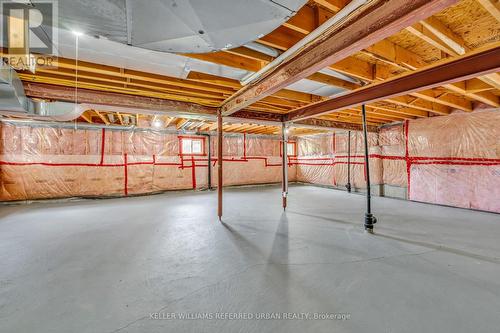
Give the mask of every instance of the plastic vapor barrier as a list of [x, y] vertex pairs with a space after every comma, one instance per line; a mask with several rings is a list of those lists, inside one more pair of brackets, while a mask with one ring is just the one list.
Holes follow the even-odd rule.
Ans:
[[[72, 197], [93, 197], [122, 196], [160, 192], [169, 190], [208, 188], [208, 136], [194, 136], [203, 141], [204, 152], [197, 155], [181, 154], [180, 148], [181, 140], [192, 137], [179, 134], [145, 130], [85, 129], [62, 128], [58, 124], [22, 123], [0, 123], [0, 200], [6, 201]], [[254, 136], [241, 134], [224, 136], [224, 185], [234, 185], [281, 182], [280, 140], [276, 137]], [[211, 145], [212, 186], [217, 186], [216, 168], [217, 156], [216, 138], [212, 136]], [[289, 165], [289, 173], [291, 181], [295, 180], [295, 166]]]
[[436, 117], [430, 121], [420, 120], [410, 121], [408, 125], [409, 197], [413, 200], [489, 211], [500, 212], [500, 113], [496, 111], [486, 111], [467, 114], [458, 114], [446, 117]]
[[[417, 201], [496, 212], [500, 212], [500, 113], [496, 111], [479, 111], [471, 113], [458, 113], [443, 117], [423, 118], [381, 128], [378, 134], [370, 134], [369, 139], [370, 168], [372, 184], [387, 185], [406, 188], [408, 199]], [[295, 160], [297, 167], [297, 177], [299, 181], [332, 186], [344, 186], [347, 181], [347, 133], [335, 134], [306, 136], [298, 139], [298, 155]], [[362, 132], [351, 132], [351, 185], [356, 188], [365, 188]]]
[[[203, 142], [203, 152], [194, 156], [182, 153], [182, 140], [193, 138], [187, 135], [147, 130], [76, 129], [61, 125], [38, 122], [20, 123], [6, 121], [0, 124], [0, 200], [5, 201], [50, 198], [123, 196], [181, 189], [202, 189], [208, 187], [208, 167], [212, 168], [211, 185], [217, 186], [216, 164], [217, 160], [217, 140], [213, 135], [208, 146], [208, 136], [193, 136]], [[369, 147], [371, 180], [373, 185], [379, 185], [380, 195], [396, 189], [411, 200], [496, 212], [500, 211], [500, 113], [496, 111], [478, 111], [470, 113], [456, 113], [449, 116], [424, 118], [383, 127], [378, 133], [369, 133]], [[350, 152], [348, 148], [349, 137], [347, 131], [325, 134], [302, 136], [288, 141], [296, 147], [288, 155], [289, 180], [343, 188], [349, 182], [355, 190], [366, 188], [363, 134], [352, 130], [350, 137]], [[224, 185], [281, 183], [282, 150], [280, 137], [239, 134], [226, 134], [224, 138], [223, 154], [224, 164]], [[210, 145], [212, 158], [210, 164], [207, 156]]]
[[[334, 186], [345, 186], [348, 181], [348, 132], [337, 133], [303, 136], [298, 138], [298, 156], [293, 159], [295, 165], [297, 165], [297, 181]], [[364, 163], [364, 144], [362, 132], [351, 132], [350, 167], [350, 182], [353, 187], [362, 188], [366, 187], [366, 183]], [[378, 184], [382, 182], [382, 174], [381, 161], [373, 158], [370, 162], [372, 181], [373, 184]], [[370, 154], [380, 154], [380, 148], [378, 145], [378, 137], [376, 133], [369, 133], [369, 146]]]

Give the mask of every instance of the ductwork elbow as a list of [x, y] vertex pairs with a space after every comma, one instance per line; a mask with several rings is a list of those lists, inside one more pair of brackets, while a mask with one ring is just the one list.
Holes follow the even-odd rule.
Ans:
[[34, 101], [26, 96], [23, 85], [15, 70], [10, 66], [3, 64], [0, 67], [0, 115], [18, 116], [24, 118], [39, 120], [60, 121], [70, 121], [79, 118], [86, 108], [74, 103], [56, 102]]
[[71, 121], [76, 119], [80, 117], [86, 109], [83, 105], [80, 104], [61, 102], [30, 101], [32, 104], [32, 111], [29, 115], [30, 118], [38, 120], [63, 121]]

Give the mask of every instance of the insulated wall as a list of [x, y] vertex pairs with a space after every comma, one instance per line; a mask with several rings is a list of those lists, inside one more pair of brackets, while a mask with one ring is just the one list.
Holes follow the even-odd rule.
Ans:
[[[334, 186], [346, 186], [348, 178], [348, 155], [349, 137], [347, 132], [305, 136], [299, 137], [297, 141], [298, 151], [298, 156], [292, 159], [293, 163], [297, 166], [297, 180], [303, 182]], [[364, 169], [364, 144], [362, 132], [350, 132], [350, 180], [351, 186], [358, 188], [362, 188], [366, 187], [366, 181]], [[371, 182], [374, 184], [382, 184], [382, 163], [380, 159], [374, 158], [370, 160], [371, 174]], [[380, 148], [378, 144], [378, 135], [375, 133], [369, 133], [369, 148], [371, 156], [376, 156], [380, 155]]]
[[[381, 128], [378, 134], [370, 134], [370, 167], [372, 184], [406, 188], [408, 199], [417, 201], [496, 212], [500, 212], [500, 143], [500, 113], [496, 111], [479, 111], [471, 113], [459, 113], [443, 117], [434, 117], [411, 120], [404, 123]], [[299, 181], [332, 186], [346, 185], [346, 134], [333, 134], [302, 137], [298, 139], [297, 177]], [[352, 176], [351, 181], [352, 186], [358, 188], [366, 187], [364, 176], [363, 147], [360, 132], [351, 133]]]
[[[0, 200], [5, 201], [73, 197], [90, 197], [123, 196], [158, 192], [168, 190], [208, 188], [208, 138], [204, 136], [197, 136], [204, 141], [205, 151], [198, 155], [184, 155], [180, 153], [180, 143], [184, 136], [179, 134], [145, 130], [131, 131], [99, 128], [77, 129], [39, 123], [27, 124], [0, 122]], [[277, 137], [245, 135], [228, 135], [224, 137], [224, 185], [236, 185], [281, 182], [281, 170], [280, 142]], [[216, 138], [212, 136], [211, 145], [213, 171], [217, 158]], [[295, 180], [295, 166], [289, 165], [290, 180]], [[212, 185], [218, 184], [216, 174], [212, 171]]]
[[409, 198], [413, 200], [496, 212], [500, 212], [500, 113], [496, 111], [487, 111], [468, 114], [458, 114], [446, 117], [437, 117], [429, 121], [421, 120], [409, 121], [408, 128]]

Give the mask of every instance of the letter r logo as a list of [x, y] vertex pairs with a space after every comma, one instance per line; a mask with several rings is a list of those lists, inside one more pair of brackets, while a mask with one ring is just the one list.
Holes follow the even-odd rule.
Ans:
[[42, 0], [22, 1], [0, 0], [1, 5], [2, 47], [8, 47], [10, 54], [29, 54], [33, 53], [42, 54], [53, 54], [54, 36], [55, 38], [54, 29], [55, 17], [54, 17], [56, 2], [55, 0]]

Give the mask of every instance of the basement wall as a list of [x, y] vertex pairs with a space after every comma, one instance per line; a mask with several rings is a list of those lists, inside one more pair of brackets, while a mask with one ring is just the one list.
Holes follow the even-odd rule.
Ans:
[[[369, 134], [370, 164], [371, 179], [374, 194], [405, 198], [410, 200], [500, 213], [500, 113], [496, 111], [479, 111], [471, 113], [458, 113], [448, 116], [417, 119], [382, 128], [378, 134]], [[298, 138], [298, 156], [294, 161], [297, 168], [297, 180], [303, 182], [345, 188], [347, 181], [347, 132], [303, 137]], [[362, 132], [351, 132], [352, 175], [351, 182], [356, 191], [366, 189], [363, 155]]]
[[[208, 149], [200, 156], [180, 155], [180, 140], [186, 135], [147, 130], [139, 130], [131, 131], [99, 128], [87, 129], [61, 128], [58, 124], [29, 123], [18, 124], [3, 122], [0, 126], [0, 201], [8, 201], [76, 197], [107, 197], [146, 194], [170, 190], [193, 189], [204, 189], [208, 187]], [[224, 185], [237, 185], [281, 182], [281, 156], [280, 141], [278, 137], [236, 134], [224, 136]], [[212, 186], [217, 186], [216, 166], [217, 154], [216, 137], [211, 137], [212, 163]], [[296, 181], [296, 166], [290, 164], [289, 171], [290, 181]], [[207, 148], [207, 136], [196, 136], [203, 139]]]
[[[204, 189], [208, 187], [208, 154], [200, 156], [180, 155], [179, 144], [183, 134], [145, 130], [85, 129], [63, 128], [45, 123], [16, 124], [4, 122], [0, 125], [0, 200], [5, 201], [79, 197], [96, 197], [123, 196], [186, 189]], [[496, 111], [479, 111], [471, 113], [459, 113], [443, 117], [424, 118], [384, 127], [377, 133], [369, 133], [371, 181], [373, 194], [438, 204], [496, 212], [500, 211], [500, 113]], [[281, 151], [279, 137], [236, 134], [224, 136], [224, 185], [281, 183]], [[289, 180], [342, 188], [347, 184], [347, 132], [305, 136], [296, 139], [297, 155], [288, 158]], [[366, 188], [362, 132], [351, 132], [351, 184], [354, 191], [362, 191]], [[217, 186], [216, 166], [216, 138], [212, 135], [212, 186]]]

